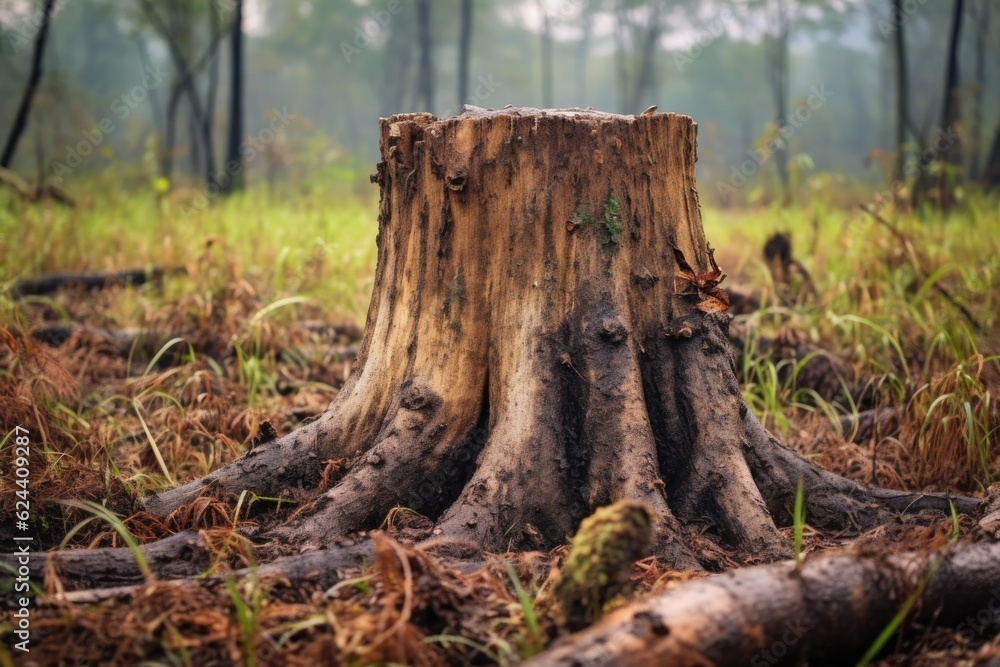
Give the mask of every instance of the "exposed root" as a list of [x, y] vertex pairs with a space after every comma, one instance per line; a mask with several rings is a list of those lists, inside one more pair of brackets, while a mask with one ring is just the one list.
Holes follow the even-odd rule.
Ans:
[[498, 401], [490, 400], [491, 422], [498, 415], [476, 465], [476, 470], [456, 501], [441, 517], [437, 528], [444, 534], [478, 543], [486, 550], [534, 549], [563, 543], [585, 511], [581, 497], [583, 472], [579, 469], [580, 455], [575, 446], [580, 436], [577, 425], [562, 412], [555, 387], [559, 386], [556, 370], [557, 356], [545, 341], [516, 350], [517, 357], [503, 362], [513, 375], [505, 380], [520, 391], [509, 392]]
[[743, 552], [768, 560], [788, 556], [788, 546], [779, 532], [757, 487], [745, 457], [746, 439], [741, 417], [747, 408], [741, 396], [723, 330], [726, 320], [711, 315], [703, 318], [688, 318], [672, 326], [670, 343], [661, 343], [655, 357], [663, 360], [651, 370], [656, 386], [665, 388], [655, 392], [661, 405], [656, 409], [663, 417], [665, 438], [660, 455], [670, 466], [664, 472], [670, 491], [671, 505], [681, 520], [687, 522], [708, 521], [729, 544]]
[[381, 423], [381, 414], [372, 414], [377, 408], [376, 400], [359, 406], [360, 398], [356, 392], [357, 381], [349, 381], [341, 391], [344, 400], [337, 400], [321, 418], [285, 436], [249, 450], [243, 457], [216, 470], [202, 478], [176, 488], [163, 491], [142, 500], [143, 509], [158, 518], [164, 518], [177, 508], [205, 495], [238, 495], [245, 490], [267, 497], [289, 497], [294, 492], [315, 488], [320, 482], [324, 460], [344, 457], [362, 449], [375, 435], [374, 419]]
[[389, 420], [373, 447], [356, 459], [347, 475], [323, 496], [305, 517], [275, 531], [274, 535], [297, 543], [328, 544], [337, 536], [378, 525], [394, 507], [400, 506], [430, 513], [440, 508], [449, 488], [455, 485], [453, 477], [463, 472], [454, 469], [446, 471], [447, 464], [459, 455], [459, 450], [472, 444], [476, 435], [470, 425], [476, 422], [477, 414], [463, 414], [453, 405], [445, 405], [439, 395], [428, 387], [409, 383], [401, 390], [394, 416]]
[[570, 348], [583, 350], [582, 367], [587, 374], [585, 382], [580, 382], [585, 401], [582, 433], [583, 449], [589, 456], [586, 503], [591, 510], [619, 501], [640, 502], [648, 508], [652, 522], [651, 553], [655, 553], [676, 568], [684, 570], [701, 569], [697, 559], [681, 539], [678, 523], [666, 500], [664, 482], [660, 479], [655, 440], [644, 401], [638, 345], [626, 322], [607, 307], [598, 306], [579, 322], [580, 342], [571, 341]]
[[773, 516], [787, 518], [794, 499], [799, 481], [803, 482], [804, 497], [808, 508], [810, 523], [822, 528], [841, 529], [852, 526], [860, 531], [894, 519], [899, 514], [932, 510], [948, 513], [952, 507], [959, 513], [972, 514], [983, 502], [974, 498], [944, 494], [925, 494], [867, 487], [848, 479], [818, 468], [781, 443], [764, 428], [752, 413], [747, 411], [744, 421], [749, 440], [747, 456], [756, 484], [761, 491]]

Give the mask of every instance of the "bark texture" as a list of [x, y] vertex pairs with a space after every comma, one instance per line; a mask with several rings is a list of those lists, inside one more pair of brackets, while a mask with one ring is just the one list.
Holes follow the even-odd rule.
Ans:
[[[367, 324], [352, 376], [321, 420], [263, 446], [203, 479], [148, 499], [147, 510], [160, 516], [204, 493], [252, 491], [269, 497], [318, 484], [323, 460], [347, 458], [348, 472], [307, 511], [274, 533], [282, 539], [328, 546], [340, 534], [377, 526], [396, 505], [412, 508], [436, 520], [438, 531], [494, 550], [546, 548], [564, 542], [583, 517], [617, 500], [641, 503], [650, 509], [654, 549], [680, 567], [697, 567], [679, 524], [698, 524], [731, 548], [767, 560], [788, 554], [777, 525], [786, 522], [798, 481], [804, 478], [811, 518], [840, 527], [866, 525], [912, 509], [948, 507], [946, 498], [875, 492], [815, 468], [779, 443], [758, 424], [741, 397], [726, 334], [725, 296], [716, 286], [722, 278], [703, 233], [694, 175], [696, 127], [690, 118], [673, 114], [613, 115], [586, 110], [468, 109], [459, 117], [440, 120], [426, 113], [381, 119], [381, 161], [373, 178], [381, 187], [377, 270]], [[957, 501], [963, 512], [976, 504]]]

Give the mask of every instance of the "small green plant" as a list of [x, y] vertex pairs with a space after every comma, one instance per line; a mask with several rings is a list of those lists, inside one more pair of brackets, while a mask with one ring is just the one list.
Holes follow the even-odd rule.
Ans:
[[800, 479], [797, 486], [796, 494], [793, 511], [793, 551], [796, 568], [800, 568], [803, 561], [802, 551], [803, 531], [805, 520], [804, 491], [803, 480]]
[[603, 225], [608, 235], [610, 245], [617, 246], [620, 242], [620, 237], [623, 229], [620, 220], [621, 205], [615, 194], [610, 194], [606, 203], [603, 218]]
[[255, 639], [258, 634], [260, 613], [264, 604], [264, 592], [257, 581], [255, 576], [251, 576], [247, 582], [249, 602], [241, 593], [235, 580], [227, 578], [226, 587], [233, 604], [236, 617], [239, 626], [243, 651], [243, 663], [245, 667], [254, 667], [258, 664], [255, 646]]
[[138, 544], [119, 517], [106, 507], [91, 501], [81, 500], [62, 500], [61, 504], [86, 511], [110, 524], [115, 531], [120, 535], [132, 554], [141, 573], [148, 578], [152, 576], [151, 570]]
[[856, 667], [867, 667], [881, 652], [890, 639], [894, 636], [909, 615], [915, 605], [934, 576], [942, 561], [941, 557], [937, 556], [920, 579], [915, 589], [905, 600], [897, 613], [872, 644], [858, 663]]
[[951, 499], [949, 497], [949, 508], [952, 521], [952, 531], [949, 537], [949, 544], [953, 544], [957, 543], [960, 537], [961, 533], [960, 523], [955, 506]]
[[532, 598], [522, 584], [512, 564], [504, 561], [504, 566], [518, 597], [526, 629], [526, 634], [521, 653], [521, 658], [528, 658], [540, 653], [544, 647], [544, 642], [541, 632], [540, 626]]
[[[601, 219], [601, 225], [607, 234], [606, 246], [616, 246], [620, 243], [620, 239], [623, 228], [620, 220], [621, 210], [621, 205], [618, 199], [614, 194], [610, 194], [606, 201]], [[585, 229], [597, 221], [588, 205], [582, 204], [578, 209], [573, 221], [575, 225]]]

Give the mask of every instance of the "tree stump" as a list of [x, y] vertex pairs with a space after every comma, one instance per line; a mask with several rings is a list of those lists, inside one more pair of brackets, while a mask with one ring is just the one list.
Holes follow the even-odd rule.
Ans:
[[[376, 278], [364, 336], [352, 376], [321, 420], [254, 450], [197, 482], [149, 498], [146, 509], [160, 516], [203, 493], [252, 491], [271, 496], [318, 483], [323, 459], [349, 458], [348, 472], [308, 512], [276, 531], [281, 538], [327, 545], [340, 534], [377, 526], [395, 506], [410, 507], [436, 520], [438, 533], [463, 538], [495, 551], [549, 547], [563, 542], [593, 509], [621, 500], [643, 503], [653, 517], [653, 549], [680, 567], [697, 567], [679, 525], [696, 521], [724, 546], [767, 560], [788, 554], [780, 532], [801, 479], [813, 525], [865, 527], [906, 510], [948, 509], [946, 498], [871, 490], [816, 468], [771, 437], [752, 416], [741, 396], [727, 339], [727, 298], [718, 285], [724, 279], [703, 232], [695, 180], [696, 123], [676, 114], [617, 115], [578, 109], [469, 109], [454, 119], [414, 113], [381, 119], [381, 161], [373, 178], [381, 188]], [[958, 500], [959, 511], [971, 510], [976, 501]]]

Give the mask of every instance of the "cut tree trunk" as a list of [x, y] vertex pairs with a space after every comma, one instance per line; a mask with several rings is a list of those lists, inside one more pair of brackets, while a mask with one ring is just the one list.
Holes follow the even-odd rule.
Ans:
[[[148, 498], [145, 508], [159, 517], [203, 494], [237, 494], [246, 489], [268, 497], [318, 485], [325, 459], [348, 459], [347, 473], [311, 507], [270, 534], [290, 542], [330, 546], [342, 534], [377, 526], [396, 505], [414, 509], [437, 521], [436, 533], [476, 543], [486, 550], [531, 549], [561, 544], [593, 509], [621, 500], [644, 503], [653, 517], [653, 550], [678, 567], [699, 567], [681, 524], [696, 524], [738, 554], [765, 560], [788, 555], [778, 525], [788, 522], [798, 483], [802, 480], [813, 526], [865, 528], [907, 511], [948, 510], [948, 498], [869, 489], [813, 466], [769, 435], [749, 411], [740, 393], [726, 335], [726, 296], [716, 285], [722, 279], [703, 231], [694, 177], [696, 124], [689, 118], [672, 114], [616, 115], [583, 110], [471, 109], [446, 121], [422, 113], [381, 119], [381, 161], [373, 178], [381, 187], [376, 279], [365, 331], [352, 376], [322, 418], [283, 438], [255, 447], [244, 457], [196, 482]], [[955, 498], [957, 511], [972, 511], [978, 501]]]

